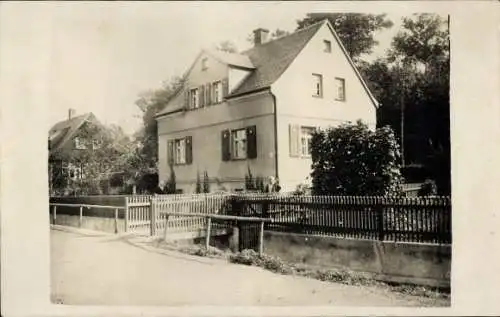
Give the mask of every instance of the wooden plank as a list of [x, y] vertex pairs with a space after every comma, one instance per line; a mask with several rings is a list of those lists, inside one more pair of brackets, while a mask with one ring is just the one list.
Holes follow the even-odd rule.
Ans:
[[205, 242], [205, 246], [208, 251], [209, 248], [210, 239], [211, 231], [211, 219], [212, 218], [208, 217], [207, 222], [207, 232]]

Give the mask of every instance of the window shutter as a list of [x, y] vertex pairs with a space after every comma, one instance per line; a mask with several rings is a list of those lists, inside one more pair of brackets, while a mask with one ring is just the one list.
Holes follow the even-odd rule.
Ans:
[[292, 157], [298, 157], [299, 155], [300, 145], [299, 147], [300, 142], [299, 135], [299, 126], [297, 125], [289, 125], [289, 135], [290, 155]]
[[206, 87], [207, 99], [206, 103], [207, 105], [211, 105], [212, 104], [211, 91], [211, 83], [207, 84]]
[[256, 126], [251, 126], [246, 128], [247, 148], [247, 158], [252, 159], [257, 158], [257, 143]]
[[228, 130], [223, 130], [221, 134], [222, 144], [221, 143], [222, 153], [222, 161], [229, 161], [230, 159], [230, 131]]
[[192, 136], [187, 136], [185, 139], [185, 154], [186, 164], [192, 164], [193, 159], [192, 150]]
[[209, 106], [210, 104], [210, 98], [209, 94], [210, 90], [210, 86], [209, 84], [205, 84], [204, 86], [205, 98], [204, 103], [205, 101], [205, 106]]
[[173, 165], [174, 161], [174, 155], [173, 140], [169, 140], [167, 143], [167, 160], [169, 165]]
[[200, 107], [204, 107], [205, 105], [205, 89], [204, 91], [205, 86], [203, 85], [202, 84], [199, 88], [199, 96], [200, 100], [199, 101]]
[[186, 89], [184, 92], [184, 105], [185, 109], [189, 109], [191, 108], [189, 102], [189, 89]]
[[228, 96], [229, 94], [229, 86], [228, 79], [227, 77], [222, 80], [222, 99]]

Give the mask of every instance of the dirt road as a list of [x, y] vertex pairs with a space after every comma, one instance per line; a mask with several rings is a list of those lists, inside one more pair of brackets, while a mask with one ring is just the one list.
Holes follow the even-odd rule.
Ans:
[[194, 257], [176, 253], [164, 254], [144, 249], [129, 243], [125, 237], [97, 234], [93, 235], [51, 230], [51, 268], [52, 298], [65, 304], [76, 305], [86, 304], [97, 305], [269, 305], [277, 306], [288, 305], [398, 306], [422, 306], [422, 298], [390, 292], [380, 288], [353, 286], [317, 281], [313, 279], [275, 274], [259, 268], [227, 263], [222, 260]]

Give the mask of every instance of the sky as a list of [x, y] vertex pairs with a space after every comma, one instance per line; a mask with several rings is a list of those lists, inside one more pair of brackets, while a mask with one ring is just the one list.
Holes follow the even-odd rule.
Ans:
[[[331, 7], [324, 7], [325, 3], [278, 2], [151, 2], [147, 3], [127, 2], [104, 3], [100, 2], [77, 3], [69, 2], [52, 5], [52, 35], [49, 84], [51, 108], [48, 120], [50, 125], [67, 118], [69, 108], [75, 109], [77, 114], [92, 112], [104, 123], [120, 125], [126, 133], [134, 133], [141, 125], [140, 112], [135, 103], [140, 93], [158, 87], [170, 78], [182, 75], [202, 48], [210, 47], [224, 40], [231, 40], [241, 51], [252, 45], [246, 39], [253, 29], [261, 27], [273, 30], [278, 28], [292, 32], [296, 27], [296, 20], [305, 17], [308, 12], [333, 11]], [[399, 29], [402, 13], [388, 13], [388, 17], [396, 24], [389, 30], [375, 34], [379, 44], [371, 58], [382, 55]]]

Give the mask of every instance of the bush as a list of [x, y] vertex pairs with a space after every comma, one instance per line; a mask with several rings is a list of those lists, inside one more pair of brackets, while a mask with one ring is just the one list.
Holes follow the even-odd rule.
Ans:
[[400, 153], [398, 143], [392, 130], [388, 127], [381, 128], [373, 132], [359, 120], [356, 124], [344, 124], [336, 128], [314, 131], [311, 142], [312, 170], [312, 190], [315, 195], [345, 195], [349, 196], [364, 195], [378, 196], [395, 195], [402, 195], [402, 179], [400, 171]]

